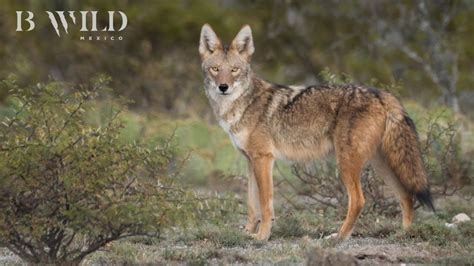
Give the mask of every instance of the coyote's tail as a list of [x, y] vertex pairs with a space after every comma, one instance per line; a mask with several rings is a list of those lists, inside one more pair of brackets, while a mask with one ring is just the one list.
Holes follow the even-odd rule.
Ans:
[[415, 196], [420, 203], [435, 211], [429, 186], [421, 155], [418, 137], [415, 126], [411, 118], [407, 115], [399, 102], [392, 95], [393, 99], [388, 99], [386, 126], [382, 143], [382, 151], [387, 162], [405, 190]]

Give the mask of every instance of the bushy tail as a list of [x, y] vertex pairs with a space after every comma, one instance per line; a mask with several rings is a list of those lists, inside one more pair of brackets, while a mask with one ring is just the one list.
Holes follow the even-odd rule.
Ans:
[[399, 180], [404, 189], [415, 196], [420, 203], [435, 211], [430, 191], [426, 173], [424, 168], [420, 150], [418, 137], [414, 123], [407, 115], [398, 101], [396, 99], [388, 106], [387, 114], [386, 127], [383, 138], [382, 150], [386, 159], [392, 170]]

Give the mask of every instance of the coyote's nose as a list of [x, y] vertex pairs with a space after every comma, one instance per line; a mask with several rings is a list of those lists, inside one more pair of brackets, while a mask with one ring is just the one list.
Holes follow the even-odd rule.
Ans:
[[219, 90], [223, 93], [227, 91], [228, 87], [229, 87], [228, 84], [220, 84], [219, 86]]

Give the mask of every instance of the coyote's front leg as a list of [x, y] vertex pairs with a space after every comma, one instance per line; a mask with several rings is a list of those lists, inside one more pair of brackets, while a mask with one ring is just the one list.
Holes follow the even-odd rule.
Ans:
[[273, 212], [273, 185], [272, 178], [273, 156], [270, 154], [259, 154], [250, 157], [251, 166], [257, 185], [260, 204], [261, 214], [262, 217], [257, 234], [253, 236], [258, 240], [268, 240], [270, 236], [271, 232], [272, 222], [274, 213]]
[[245, 227], [246, 232], [251, 233], [251, 234], [256, 233], [257, 227], [262, 218], [261, 215], [260, 202], [259, 197], [259, 193], [257, 184], [251, 162], [249, 159], [248, 164], [248, 197], [247, 201], [248, 207], [248, 216], [247, 223]]

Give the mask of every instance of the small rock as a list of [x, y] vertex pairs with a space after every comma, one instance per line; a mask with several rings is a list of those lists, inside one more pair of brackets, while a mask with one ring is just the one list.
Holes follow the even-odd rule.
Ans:
[[323, 238], [326, 239], [333, 239], [337, 238], [338, 233], [337, 235], [337, 233], [333, 233], [333, 234], [328, 235]]
[[455, 228], [456, 226], [456, 224], [450, 223], [445, 223], [445, 227], [450, 228]]
[[461, 213], [457, 214], [457, 215], [453, 217], [452, 222], [455, 224], [457, 224], [469, 221], [472, 219], [466, 214], [464, 213]]

